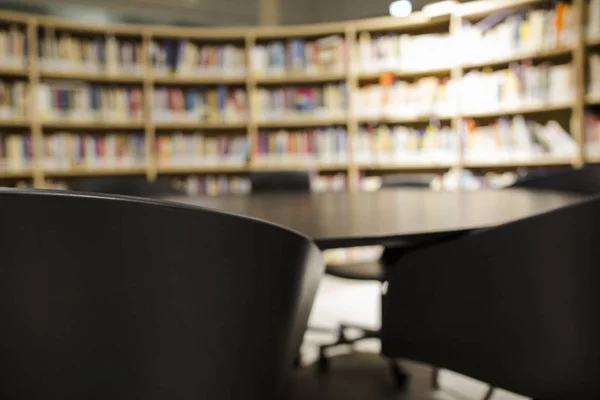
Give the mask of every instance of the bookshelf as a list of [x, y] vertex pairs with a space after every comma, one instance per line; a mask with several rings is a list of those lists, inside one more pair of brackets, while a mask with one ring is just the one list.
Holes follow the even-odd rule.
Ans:
[[[17, 182], [22, 179], [37, 187], [62, 187], [61, 179], [84, 176], [121, 175], [170, 176], [197, 193], [245, 192], [247, 185], [244, 176], [253, 171], [307, 169], [321, 174], [324, 186], [357, 188], [360, 175], [399, 171], [443, 171], [449, 168], [492, 169], [562, 165], [580, 166], [585, 162], [600, 162], [600, 132], [597, 122], [600, 110], [600, 0], [571, 0], [569, 6], [548, 0], [480, 0], [458, 5], [450, 14], [432, 17], [419, 12], [402, 19], [387, 17], [337, 23], [276, 27], [228, 28], [197, 28], [117, 24], [92, 26], [52, 17], [0, 10], [0, 139], [0, 179]], [[498, 128], [521, 116], [533, 128], [524, 135], [539, 145], [529, 153], [505, 137], [502, 146], [493, 141], [507, 133]], [[515, 36], [526, 22], [529, 35]], [[561, 29], [552, 28], [550, 22], [559, 19]], [[502, 12], [507, 13], [490, 24]]]

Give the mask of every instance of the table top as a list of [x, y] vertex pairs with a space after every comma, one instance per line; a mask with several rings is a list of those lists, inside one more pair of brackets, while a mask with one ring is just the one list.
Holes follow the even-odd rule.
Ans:
[[322, 248], [345, 247], [378, 244], [391, 246], [438, 235], [444, 235], [476, 229], [487, 228], [549, 211], [578, 201], [582, 195], [519, 189], [487, 190], [468, 192], [435, 192], [427, 189], [407, 188], [393, 188], [372, 192], [340, 193], [297, 193], [215, 197], [168, 197], [164, 200], [205, 207], [261, 219], [298, 231], [312, 239]]

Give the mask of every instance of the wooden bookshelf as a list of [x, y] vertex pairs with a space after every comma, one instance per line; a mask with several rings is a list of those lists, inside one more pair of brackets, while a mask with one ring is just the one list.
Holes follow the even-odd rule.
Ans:
[[0, 179], [16, 179], [20, 178], [25, 179], [30, 179], [33, 177], [33, 173], [31, 169], [12, 170], [8, 169], [0, 169]]
[[[477, 0], [456, 6], [450, 14], [433, 17], [418, 11], [405, 18], [384, 17], [353, 21], [307, 25], [245, 28], [206, 28], [116, 24], [94, 26], [60, 18], [5, 11], [0, 11], [0, 21], [20, 24], [28, 43], [26, 68], [0, 67], [0, 80], [28, 82], [30, 93], [35, 93], [44, 82], [89, 83], [102, 87], [140, 87], [142, 94], [142, 120], [133, 122], [124, 121], [44, 120], [37, 111], [36, 96], [31, 96], [26, 119], [0, 119], [0, 128], [13, 132], [31, 133], [34, 151], [31, 170], [23, 172], [0, 171], [0, 177], [34, 178], [37, 187], [41, 187], [46, 177], [52, 178], [125, 174], [142, 174], [153, 180], [158, 174], [182, 175], [189, 174], [246, 174], [250, 171], [308, 169], [320, 172], [345, 172], [351, 181], [358, 179], [360, 170], [382, 171], [387, 170], [407, 171], [418, 170], [438, 171], [454, 167], [483, 169], [510, 168], [578, 164], [570, 159], [537, 159], [524, 162], [463, 162], [462, 143], [457, 148], [457, 162], [359, 163], [353, 156], [352, 145], [364, 125], [423, 126], [436, 120], [458, 132], [466, 119], [486, 120], [506, 116], [522, 115], [551, 120], [555, 112], [571, 116], [571, 135], [583, 150], [585, 105], [600, 105], [600, 96], [586, 96], [584, 86], [587, 82], [586, 49], [600, 45], [600, 38], [586, 38], [582, 18], [576, 18], [577, 41], [567, 46], [548, 50], [514, 54], [508, 57], [472, 62], [449, 60], [450, 65], [439, 67], [439, 62], [417, 69], [386, 68], [396, 81], [416, 82], [422, 78], [436, 77], [441, 81], [461, 79], [467, 71], [497, 69], [523, 61], [559, 63], [568, 60], [580, 73], [575, 83], [576, 98], [571, 102], [535, 107], [520, 107], [482, 112], [462, 110], [450, 115], [427, 115], [411, 117], [362, 116], [355, 99], [361, 87], [379, 83], [384, 73], [363, 69], [358, 60], [361, 33], [369, 33], [377, 37], [387, 33], [398, 35], [446, 34], [453, 39], [459, 38], [464, 21], [475, 22], [496, 13], [511, 10], [525, 10], [548, 5], [548, 0]], [[305, 130], [328, 127], [346, 128], [348, 162], [335, 164], [285, 162], [276, 164], [257, 162], [250, 153], [250, 161], [242, 166], [167, 166], [159, 164], [157, 154], [157, 133], [202, 131], [209, 135], [225, 135], [245, 133], [251, 154], [259, 138], [259, 130]], [[146, 166], [133, 168], [49, 170], [42, 167], [41, 142], [46, 134], [62, 131], [103, 134], [114, 130], [138, 131], [145, 134]], [[140, 45], [142, 58], [136, 60], [140, 69], [107, 72], [77, 71], [48, 67], [38, 56], [38, 44], [42, 46], [46, 28], [55, 32], [67, 32], [73, 37], [111, 36], [121, 43], [130, 41]], [[197, 121], [165, 121], [162, 117], [153, 118], [153, 105], [156, 88], [183, 88], [191, 90], [197, 87], [231, 87], [244, 89], [246, 98], [244, 120], [216, 122]], [[310, 69], [311, 73], [276, 74], [253, 72], [251, 60], [255, 46], [278, 41], [286, 44], [295, 40], [316, 41], [334, 35], [343, 38], [348, 63], [338, 72], [320, 72]], [[256, 103], [257, 92], [285, 87], [314, 87], [344, 82], [347, 94], [347, 115], [336, 117], [317, 116], [308, 113], [303, 117], [268, 120]], [[161, 74], [151, 56], [154, 44], [162, 40], [176, 42], [186, 40], [201, 49], [204, 44], [233, 47], [244, 50], [246, 73], [237, 73], [216, 71], [198, 73], [198, 69], [172, 68]], [[574, 0], [572, 4], [580, 14], [585, 13], [585, 0]], [[168, 103], [188, 103], [187, 93], [175, 101], [168, 91]], [[585, 162], [600, 162], [600, 158], [588, 158]], [[457, 96], [456, 102], [448, 109], [459, 109]]]
[[467, 168], [481, 169], [492, 168], [510, 168], [527, 167], [550, 166], [575, 166], [578, 162], [577, 158], [559, 157], [551, 157], [547, 156], [529, 160], [521, 160], [485, 161], [466, 161], [463, 165]]

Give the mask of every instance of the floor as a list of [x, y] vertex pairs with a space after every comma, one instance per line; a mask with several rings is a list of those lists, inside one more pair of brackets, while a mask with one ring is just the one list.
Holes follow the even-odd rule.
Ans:
[[[379, 349], [378, 340], [365, 341], [356, 347], [362, 354], [351, 354], [345, 349], [340, 349], [341, 357], [333, 362], [325, 380], [318, 375], [317, 368], [313, 364], [317, 357], [317, 345], [332, 340], [332, 335], [320, 332], [312, 332], [308, 331], [302, 349], [302, 356], [305, 367], [298, 371], [287, 398], [291, 400], [301, 399], [346, 400], [361, 399], [444, 400], [481, 400], [488, 389], [486, 384], [452, 372], [444, 370], [439, 375], [440, 390], [432, 391], [429, 384], [430, 370], [428, 366], [412, 363], [402, 363], [411, 376], [408, 391], [399, 392], [393, 385], [387, 364], [375, 356]], [[375, 328], [379, 326], [379, 295], [380, 285], [375, 282], [357, 282], [326, 276], [322, 281], [308, 325], [323, 328], [335, 328], [340, 321], [362, 325]], [[497, 389], [491, 400], [524, 400], [527, 398]]]

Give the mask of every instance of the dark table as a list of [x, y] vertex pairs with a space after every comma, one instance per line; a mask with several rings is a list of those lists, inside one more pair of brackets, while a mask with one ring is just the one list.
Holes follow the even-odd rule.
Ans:
[[167, 197], [166, 200], [206, 207], [261, 219], [295, 230], [311, 238], [323, 249], [377, 244], [391, 247], [431, 240], [471, 230], [490, 227], [531, 216], [558, 208], [582, 199], [580, 195], [519, 189], [487, 190], [472, 192], [434, 192], [426, 189], [406, 188], [389, 188], [377, 192], [294, 194], [267, 194], [244, 196], [204, 197]]

